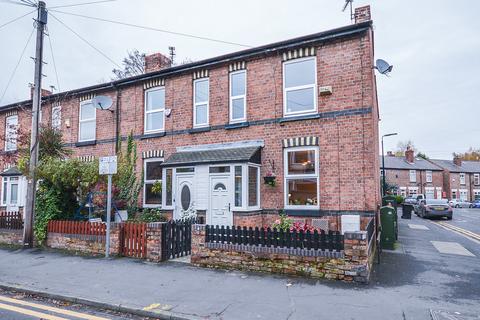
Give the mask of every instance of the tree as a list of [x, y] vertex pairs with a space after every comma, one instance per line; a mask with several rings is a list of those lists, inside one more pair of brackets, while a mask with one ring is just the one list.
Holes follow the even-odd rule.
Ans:
[[427, 160], [430, 158], [424, 153], [419, 151], [420, 152], [417, 152], [416, 156], [417, 158], [421, 158]]
[[141, 53], [136, 49], [132, 50], [134, 51], [129, 52], [127, 57], [123, 59], [122, 63], [123, 65], [123, 70], [119, 69], [112, 69], [114, 76], [111, 80], [117, 80], [126, 78], [137, 75], [143, 74], [145, 69], [145, 53]]
[[472, 161], [479, 161], [480, 159], [480, 147], [479, 149], [475, 149], [472, 147], [471, 147], [464, 153], [453, 153], [454, 158], [455, 157], [458, 157], [463, 160]]
[[397, 145], [397, 148], [395, 152], [395, 155], [400, 157], [404, 155], [405, 151], [409, 148], [415, 151], [417, 151], [412, 140], [407, 140], [405, 141], [399, 141]]

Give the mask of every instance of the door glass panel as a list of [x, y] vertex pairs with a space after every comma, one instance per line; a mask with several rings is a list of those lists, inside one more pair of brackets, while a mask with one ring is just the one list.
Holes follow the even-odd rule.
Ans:
[[228, 166], [222, 166], [218, 167], [210, 167], [209, 169], [209, 173], [229, 173], [230, 171], [230, 167]]
[[240, 166], [235, 166], [235, 206], [237, 207], [241, 207], [242, 205], [242, 167]]
[[226, 190], [226, 186], [222, 183], [217, 183], [214, 188], [214, 190], [218, 190], [223, 191], [221, 190]]
[[185, 211], [189, 209], [191, 201], [191, 194], [190, 189], [187, 184], [182, 187], [181, 194], [181, 205], [183, 210], [185, 210]]

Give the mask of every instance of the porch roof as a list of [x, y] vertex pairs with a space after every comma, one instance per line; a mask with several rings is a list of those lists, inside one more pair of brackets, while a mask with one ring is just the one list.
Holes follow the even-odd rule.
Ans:
[[0, 173], [0, 176], [21, 176], [22, 174], [18, 169], [17, 167], [12, 167]]
[[161, 165], [165, 167], [174, 167], [201, 164], [216, 164], [221, 163], [244, 162], [250, 162], [260, 164], [261, 162], [261, 147], [257, 146], [252, 146], [250, 147], [245, 147], [222, 149], [217, 149], [193, 151], [183, 151], [174, 153]]

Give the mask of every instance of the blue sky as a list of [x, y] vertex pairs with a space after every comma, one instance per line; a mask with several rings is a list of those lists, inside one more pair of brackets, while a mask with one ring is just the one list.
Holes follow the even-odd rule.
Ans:
[[[395, 66], [390, 77], [377, 76], [381, 119], [380, 133], [398, 132], [398, 136], [385, 139], [386, 150], [394, 150], [399, 140], [413, 140], [417, 148], [432, 157], [451, 158], [451, 152], [463, 152], [471, 146], [480, 148], [480, 103], [477, 97], [480, 87], [480, 36], [479, 1], [465, 0], [410, 1], [392, 0], [365, 1], [355, 0], [354, 6], [370, 4], [375, 27], [375, 58], [383, 58]], [[59, 9], [63, 11], [116, 20], [209, 37], [255, 46], [342, 26], [350, 23], [348, 13], [341, 12], [343, 1], [322, 0], [288, 1], [284, 0], [196, 1], [119, 0], [113, 2]], [[188, 58], [196, 60], [242, 49], [236, 46], [221, 44], [94, 21], [58, 13], [53, 13], [60, 19], [119, 64], [127, 51], [136, 48], [143, 52], [168, 51], [168, 46], [175, 46], [178, 61]], [[99, 83], [110, 79], [113, 64], [79, 39], [54, 19], [50, 19], [48, 25], [58, 72], [61, 91]], [[0, 98], [33, 26], [33, 14], [0, 29], [0, 40], [3, 45], [0, 51]], [[28, 83], [33, 81], [33, 61], [34, 43], [32, 39], [1, 105], [28, 98]], [[27, 12], [30, 8], [10, 4], [0, 0], [0, 25]], [[44, 87], [57, 84], [48, 41], [46, 38]], [[47, 7], [91, 1], [83, 0], [47, 0]]]

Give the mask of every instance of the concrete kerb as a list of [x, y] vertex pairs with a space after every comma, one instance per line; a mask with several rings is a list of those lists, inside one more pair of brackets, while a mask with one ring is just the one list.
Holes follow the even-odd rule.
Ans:
[[174, 312], [159, 310], [154, 312], [120, 305], [111, 304], [75, 297], [50, 293], [48, 292], [23, 288], [19, 286], [7, 285], [0, 282], [0, 289], [33, 295], [49, 299], [63, 301], [76, 304], [81, 304], [96, 308], [109, 310], [124, 313], [145, 317], [164, 320], [204, 320], [204, 317], [190, 315], [178, 314]]

